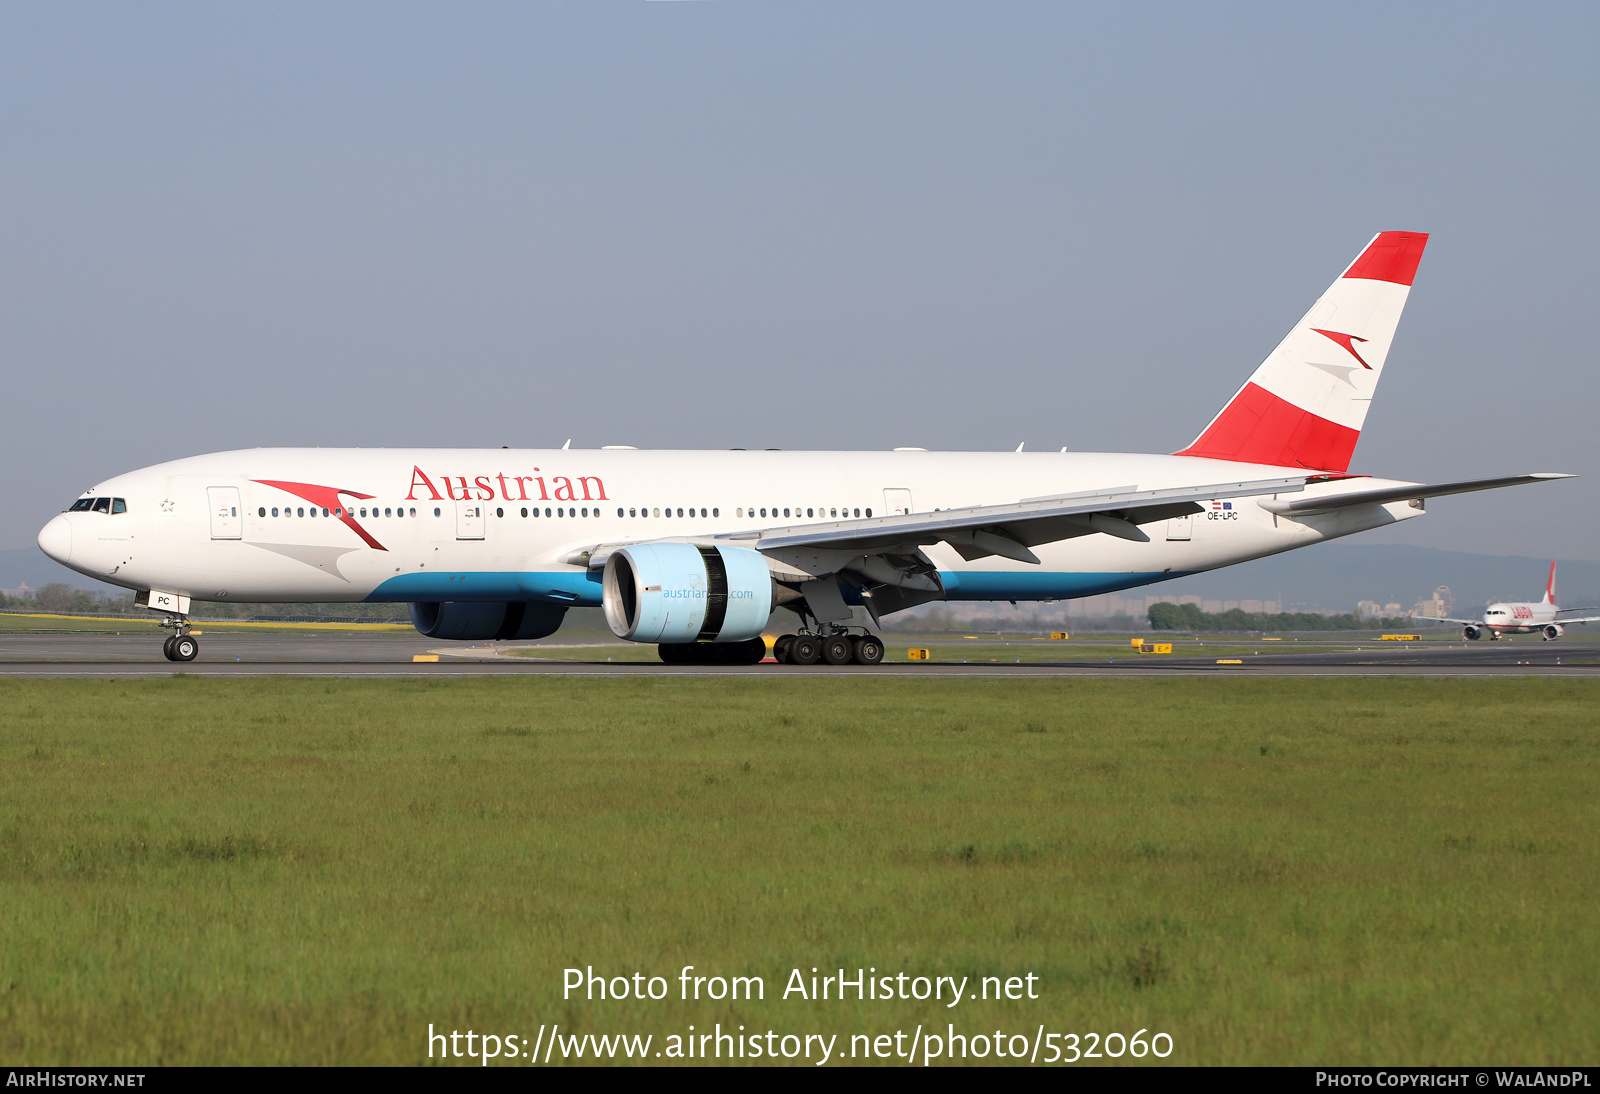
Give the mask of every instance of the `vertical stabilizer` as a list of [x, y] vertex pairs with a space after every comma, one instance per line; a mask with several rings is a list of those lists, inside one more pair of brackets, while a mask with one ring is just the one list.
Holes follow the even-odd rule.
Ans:
[[1428, 237], [1424, 232], [1380, 232], [1255, 372], [1248, 381], [1182, 455], [1339, 472], [1346, 472]]
[[1556, 562], [1552, 561], [1543, 602], [1552, 606], [1556, 603], [1555, 596]]

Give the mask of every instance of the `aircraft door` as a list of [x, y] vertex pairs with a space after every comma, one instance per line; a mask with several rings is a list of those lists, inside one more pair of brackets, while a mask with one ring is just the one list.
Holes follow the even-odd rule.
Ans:
[[913, 513], [911, 491], [907, 489], [886, 488], [883, 492], [884, 496], [884, 508], [885, 514], [890, 516], [907, 515]]
[[456, 540], [483, 540], [485, 536], [485, 511], [482, 503], [478, 501], [457, 501], [456, 506]]
[[1186, 513], [1185, 515], [1168, 519], [1166, 537], [1167, 541], [1186, 541], [1191, 539], [1192, 523], [1192, 515]]
[[207, 495], [210, 513], [210, 531], [212, 539], [241, 539], [243, 522], [239, 489], [235, 487], [207, 487]]

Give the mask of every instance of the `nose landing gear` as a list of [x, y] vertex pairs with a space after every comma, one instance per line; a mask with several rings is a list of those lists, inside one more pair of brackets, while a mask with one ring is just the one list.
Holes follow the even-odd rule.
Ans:
[[189, 633], [187, 619], [181, 616], [169, 615], [161, 622], [160, 626], [173, 629], [175, 633], [166, 638], [163, 645], [163, 653], [168, 660], [179, 662], [189, 662], [195, 660], [198, 654], [199, 648], [197, 639]]
[[198, 641], [189, 635], [174, 635], [167, 638], [164, 643], [163, 650], [168, 660], [186, 662], [195, 660], [198, 654]]

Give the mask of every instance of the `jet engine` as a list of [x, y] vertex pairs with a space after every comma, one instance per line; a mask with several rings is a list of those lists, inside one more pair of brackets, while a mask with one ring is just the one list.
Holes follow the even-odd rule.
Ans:
[[1551, 624], [1544, 627], [1542, 632], [1545, 641], [1552, 641], [1558, 639], [1564, 635], [1564, 627], [1558, 624]]
[[1463, 627], [1463, 635], [1465, 639], [1475, 641], [1481, 638], [1483, 632], [1483, 628], [1479, 626], [1469, 624]]
[[640, 643], [744, 642], [761, 635], [773, 608], [773, 581], [764, 555], [749, 548], [665, 542], [636, 544], [616, 550], [606, 561], [602, 586], [603, 605], [608, 624], [618, 637]]
[[567, 606], [535, 602], [421, 602], [409, 604], [411, 621], [417, 630], [427, 637], [449, 640], [532, 640], [550, 635], [560, 628]]

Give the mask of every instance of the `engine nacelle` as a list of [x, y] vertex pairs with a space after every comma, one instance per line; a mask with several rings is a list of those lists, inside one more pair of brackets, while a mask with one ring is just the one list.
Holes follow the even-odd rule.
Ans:
[[1551, 624], [1543, 627], [1543, 632], [1544, 640], [1551, 641], [1561, 638], [1564, 634], [1564, 626], [1557, 624]]
[[427, 637], [449, 640], [531, 640], [551, 635], [561, 626], [567, 606], [535, 602], [421, 602], [409, 604], [411, 621], [417, 630]]
[[606, 561], [602, 587], [603, 606], [608, 624], [618, 637], [640, 643], [742, 642], [760, 635], [773, 610], [773, 583], [765, 556], [750, 548], [665, 542], [637, 544], [616, 550]]
[[1483, 631], [1482, 627], [1468, 624], [1463, 629], [1463, 634], [1464, 638], [1471, 641], [1475, 641], [1481, 638]]

